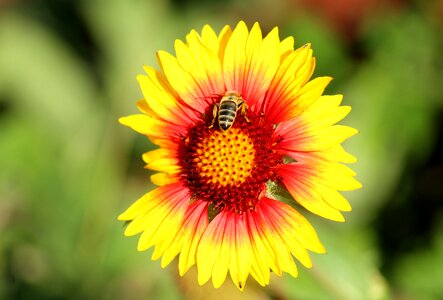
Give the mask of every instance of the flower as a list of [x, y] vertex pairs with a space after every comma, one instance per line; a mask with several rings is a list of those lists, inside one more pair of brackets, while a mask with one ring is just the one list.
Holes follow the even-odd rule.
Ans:
[[[276, 27], [264, 39], [258, 22], [249, 30], [242, 20], [233, 30], [227, 25], [218, 35], [206, 24], [200, 34], [193, 29], [186, 37], [186, 42], [175, 40], [175, 56], [160, 50], [157, 55], [161, 71], [145, 66], [146, 75], [137, 76], [144, 98], [136, 104], [142, 113], [121, 118], [120, 122], [145, 135], [160, 148], [143, 154], [147, 169], [157, 171], [150, 179], [158, 187], [144, 195], [119, 216], [119, 220], [130, 221], [124, 235], [131, 236], [141, 233], [137, 250], [142, 251], [154, 246], [153, 260], [161, 258], [161, 266], [165, 267], [179, 254], [178, 273], [183, 276], [193, 265], [197, 265], [199, 285], [211, 279], [215, 288], [221, 286], [229, 273], [235, 285], [242, 291], [249, 274], [260, 284], [264, 286], [270, 283], [270, 271], [281, 276], [284, 271], [297, 277], [297, 269], [293, 257], [309, 269], [312, 265], [308, 251], [324, 254], [325, 250], [311, 224], [293, 207], [297, 203], [317, 215], [336, 221], [345, 221], [340, 211], [350, 211], [351, 207], [339, 191], [355, 190], [362, 185], [354, 179], [355, 173], [343, 164], [356, 160], [339, 145], [358, 131], [350, 127], [336, 124], [350, 112], [350, 106], [340, 106], [342, 95], [321, 96], [331, 77], [320, 77], [310, 80], [316, 64], [309, 43], [295, 50], [292, 36], [281, 41]], [[276, 199], [273, 186], [283, 186], [294, 199], [293, 206]]]

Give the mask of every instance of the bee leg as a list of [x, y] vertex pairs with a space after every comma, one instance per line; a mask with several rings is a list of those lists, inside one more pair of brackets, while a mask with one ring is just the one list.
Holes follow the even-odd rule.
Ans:
[[246, 113], [248, 108], [249, 108], [247, 104], [244, 101], [241, 107], [241, 113], [243, 117], [244, 117], [247, 122], [249, 122], [251, 121], [247, 118]]
[[211, 124], [209, 128], [213, 128], [215, 123], [217, 119], [219, 109], [219, 105], [217, 102], [214, 106], [213, 111], [213, 119]]

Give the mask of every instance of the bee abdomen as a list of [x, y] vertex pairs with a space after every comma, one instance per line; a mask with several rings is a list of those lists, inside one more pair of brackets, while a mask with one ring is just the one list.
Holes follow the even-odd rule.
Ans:
[[219, 114], [219, 118], [220, 120], [225, 119], [233, 119], [231, 120], [235, 119], [236, 115], [236, 111], [226, 110], [221, 110]]
[[219, 117], [219, 124], [222, 129], [225, 130], [229, 129], [232, 125], [235, 119], [236, 113], [231, 111], [226, 111], [225, 114], [224, 114], [220, 112]]
[[221, 103], [219, 113], [219, 124], [222, 129], [225, 130], [229, 129], [232, 125], [236, 117], [237, 111], [237, 104], [233, 101], [226, 101]]
[[233, 123], [228, 121], [220, 121], [219, 124], [220, 128], [224, 131], [225, 131], [231, 127]]
[[223, 101], [220, 105], [220, 112], [225, 111], [231, 111], [235, 113], [237, 110], [237, 106], [236, 102], [228, 100], [229, 101]]

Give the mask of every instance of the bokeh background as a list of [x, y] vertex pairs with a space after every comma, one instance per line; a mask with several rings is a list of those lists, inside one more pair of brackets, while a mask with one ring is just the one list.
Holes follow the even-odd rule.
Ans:
[[[443, 299], [443, 0], [260, 0], [189, 0], [185, 1], [103, 0], [68, 1], [44, 0], [0, 0], [0, 299], [343, 299]], [[134, 103], [142, 97], [135, 78], [145, 64], [156, 66], [155, 53], [159, 48], [172, 52], [175, 38], [183, 39], [192, 28], [201, 29], [207, 22], [218, 31], [225, 24], [235, 25], [242, 18], [250, 26], [258, 20], [265, 33], [279, 25], [281, 38], [294, 35], [297, 47], [311, 41], [317, 61], [316, 76], [330, 75], [335, 78], [326, 92], [345, 94], [344, 102], [354, 108], [344, 122], [359, 129], [360, 133], [344, 146], [360, 160], [353, 166], [365, 188], [346, 194], [353, 207], [353, 212], [346, 214], [347, 222], [338, 224], [304, 212], [316, 228], [328, 251], [327, 255], [313, 255], [314, 269], [306, 270], [300, 267], [299, 279], [273, 276], [270, 287], [262, 288], [249, 280], [245, 293], [238, 292], [229, 279], [221, 289], [215, 291], [210, 283], [198, 288], [193, 270], [182, 278], [178, 278], [176, 261], [162, 271], [158, 263], [150, 260], [151, 251], [139, 253], [136, 249], [137, 238], [123, 238], [123, 224], [116, 221], [117, 214], [150, 188], [149, 173], [143, 169], [141, 154], [153, 146], [145, 139], [117, 123], [117, 117], [137, 112]]]

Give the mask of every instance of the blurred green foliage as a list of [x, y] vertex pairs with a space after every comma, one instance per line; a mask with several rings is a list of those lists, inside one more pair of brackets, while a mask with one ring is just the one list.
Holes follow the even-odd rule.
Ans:
[[[442, 177], [443, 162], [437, 151], [442, 151], [443, 43], [441, 16], [443, 10], [438, 1], [417, 2], [397, 1], [403, 4], [367, 12], [361, 19], [351, 35], [338, 29], [314, 10], [304, 10], [303, 1], [188, 1], [184, 2], [93, 0], [89, 1], [10, 1], [0, 4], [0, 299], [193, 299], [200, 297], [243, 299], [267, 298], [292, 299], [443, 299]], [[305, 212], [316, 228], [328, 251], [327, 255], [313, 255], [314, 267], [311, 271], [300, 268], [300, 278], [273, 278], [270, 287], [262, 290], [251, 283], [244, 293], [221, 289], [215, 294], [209, 284], [202, 288], [207, 294], [198, 293], [194, 279], [177, 279], [175, 262], [162, 271], [158, 262], [149, 261], [151, 252], [136, 253], [136, 239], [123, 238], [121, 224], [116, 221], [117, 214], [151, 187], [139, 155], [152, 145], [116, 123], [118, 116], [134, 113], [136, 100], [142, 97], [135, 80], [143, 64], [156, 66], [155, 53], [159, 48], [172, 52], [174, 38], [183, 38], [188, 31], [210, 23], [217, 31], [226, 23], [233, 25], [241, 18], [250, 24], [257, 19], [266, 31], [276, 25], [280, 27], [281, 37], [294, 34], [297, 46], [311, 41], [317, 60], [316, 75], [331, 75], [335, 78], [327, 92], [345, 94], [345, 104], [351, 104], [354, 110], [344, 122], [360, 129], [360, 134], [346, 143], [346, 147], [360, 159], [354, 166], [365, 188], [345, 195], [350, 199], [354, 209], [345, 224], [332, 224]], [[421, 193], [422, 175], [427, 177], [426, 193]]]

